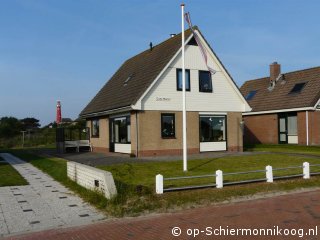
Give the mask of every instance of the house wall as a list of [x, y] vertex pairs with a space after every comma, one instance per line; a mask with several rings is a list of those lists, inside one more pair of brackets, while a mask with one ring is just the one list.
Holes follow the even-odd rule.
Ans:
[[[243, 117], [245, 125], [244, 136], [244, 142], [247, 144], [254, 144], [258, 143], [271, 144], [278, 144], [278, 114], [265, 114], [263, 115], [252, 115]], [[309, 137], [309, 145], [320, 145], [320, 111], [308, 111]], [[298, 140], [298, 145], [307, 145], [306, 111], [297, 112]]]
[[[139, 149], [138, 156], [148, 156], [171, 155], [182, 155], [182, 112], [158, 111], [144, 111], [138, 113], [139, 133], [138, 141]], [[242, 134], [242, 129], [240, 123], [242, 119], [241, 113], [231, 112], [227, 114], [227, 149], [230, 151], [242, 151], [243, 147]], [[187, 112], [187, 138], [188, 154], [200, 153], [199, 130], [199, 112]], [[161, 136], [161, 113], [175, 113], [175, 139], [163, 139]]]
[[263, 115], [251, 115], [245, 116], [243, 117], [244, 123], [244, 140], [245, 144], [255, 144], [259, 143], [272, 144], [278, 144], [278, 118], [277, 114], [265, 114]]
[[92, 137], [91, 132], [92, 134], [91, 125], [91, 121], [93, 120], [87, 120], [87, 127], [91, 128], [90, 129], [90, 139], [93, 149], [94, 152], [109, 152], [109, 121], [107, 117], [104, 117], [99, 119], [99, 137]]
[[320, 110], [313, 112], [312, 121], [312, 137], [311, 144], [314, 145], [320, 145]]
[[[249, 110], [248, 106], [234, 83], [226, 73], [223, 68], [215, 57], [215, 56], [208, 55], [208, 61], [211, 62], [210, 66], [217, 71], [212, 78], [213, 93], [203, 92], [199, 92], [199, 70], [203, 70], [207, 71], [207, 67], [202, 57], [199, 47], [187, 45], [185, 53], [185, 65], [186, 69], [190, 69], [190, 82], [191, 90], [186, 92], [187, 105], [186, 103], [187, 111], [213, 111], [236, 112], [243, 112]], [[159, 110], [180, 111], [182, 106], [182, 91], [177, 91], [176, 70], [177, 68], [181, 68], [181, 53], [177, 57], [166, 70], [155, 84], [141, 101], [141, 106], [136, 109], [149, 110]]]
[[243, 151], [243, 133], [242, 118], [242, 114], [238, 112], [230, 112], [228, 113], [227, 114], [227, 137], [228, 151]]
[[[309, 145], [320, 145], [320, 112], [318, 111], [308, 111], [309, 134]], [[307, 143], [306, 114], [305, 110], [304, 112], [298, 112], [297, 117], [298, 115], [298, 144], [302, 145], [306, 145]]]
[[[139, 156], [146, 156], [169, 155], [173, 155], [182, 154], [182, 127], [178, 127], [182, 125], [182, 116], [181, 112], [159, 111], [143, 111], [138, 113], [139, 125], [139, 136], [138, 140], [139, 148]], [[199, 131], [198, 112], [188, 112], [187, 116], [188, 132], [187, 130], [188, 138], [188, 153], [199, 153]], [[175, 113], [175, 139], [163, 139], [161, 136], [161, 113]]]

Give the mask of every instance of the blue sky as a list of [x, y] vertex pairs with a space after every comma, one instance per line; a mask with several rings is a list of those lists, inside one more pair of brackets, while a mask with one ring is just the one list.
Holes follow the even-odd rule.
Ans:
[[[56, 100], [61, 100], [63, 117], [76, 118], [80, 112], [123, 62], [128, 58], [147, 48], [150, 41], [156, 44], [168, 38], [170, 33], [180, 33], [180, 1], [170, 0], [133, 0], [129, 1], [91, 0], [0, 0], [0, 116], [14, 116], [18, 118], [33, 117], [40, 119], [43, 125], [54, 121]], [[320, 19], [320, 1], [316, 0], [238, 0], [209, 0], [185, 1], [187, 11], [190, 11], [193, 23], [198, 26], [239, 86], [246, 80], [267, 76], [269, 64], [275, 61], [281, 62], [283, 72], [319, 66], [320, 60], [320, 33], [319, 29]]]

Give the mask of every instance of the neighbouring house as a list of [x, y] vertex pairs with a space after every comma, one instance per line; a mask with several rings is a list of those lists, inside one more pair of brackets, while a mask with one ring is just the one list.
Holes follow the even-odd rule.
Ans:
[[276, 61], [270, 65], [270, 76], [254, 80], [246, 81], [240, 89], [242, 93], [252, 108], [252, 112], [248, 113], [244, 113], [244, 126], [245, 124], [244, 142], [251, 144], [259, 143], [272, 144], [282, 144], [320, 145], [320, 67], [311, 68], [287, 73], [281, 73], [281, 66]]
[[[173, 155], [182, 153], [182, 85], [181, 32], [153, 47], [150, 43], [150, 48], [127, 60], [123, 64], [83, 110], [79, 116], [86, 120], [91, 133], [91, 142], [94, 151], [127, 153], [137, 156]], [[187, 108], [187, 138], [188, 154], [211, 151], [242, 151], [243, 147], [242, 118], [242, 112], [250, 111], [251, 109], [237, 87], [232, 78], [198, 29], [193, 27], [208, 54], [208, 65], [217, 71], [212, 77], [207, 68], [197, 44], [190, 29], [185, 31], [186, 102]]]

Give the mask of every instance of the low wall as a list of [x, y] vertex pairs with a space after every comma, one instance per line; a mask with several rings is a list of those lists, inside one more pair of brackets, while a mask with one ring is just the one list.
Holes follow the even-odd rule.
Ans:
[[79, 163], [68, 161], [67, 164], [67, 174], [69, 178], [85, 188], [92, 190], [97, 190], [103, 193], [105, 197], [109, 199], [116, 195], [117, 192], [112, 174], [109, 172]]

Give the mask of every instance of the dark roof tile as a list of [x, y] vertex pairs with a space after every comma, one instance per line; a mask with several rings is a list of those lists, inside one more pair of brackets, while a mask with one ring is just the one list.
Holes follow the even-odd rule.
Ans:
[[[242, 94], [246, 96], [250, 91], [257, 90], [257, 92], [254, 97], [250, 100], [247, 101], [252, 108], [252, 112], [277, 110], [284, 109], [301, 108], [308, 107], [312, 107], [316, 104], [320, 97], [320, 67], [316, 67], [314, 68], [306, 69], [292, 72], [284, 73], [284, 82], [281, 80], [278, 81], [272, 91], [269, 91], [268, 88], [270, 85], [269, 77], [254, 80], [246, 81], [240, 89]], [[289, 93], [295, 85], [303, 82], [307, 83], [306, 84], [300, 93]]]
[[[133, 57], [124, 62], [122, 65], [111, 78], [83, 110], [80, 114], [80, 116], [129, 106], [136, 102], [169, 62], [176, 53], [181, 48], [181, 33], [153, 47], [153, 50], [148, 49]], [[185, 37], [186, 39], [191, 35], [191, 30], [189, 29], [185, 31]], [[125, 82], [129, 76], [132, 76], [130, 80], [125, 84]]]

